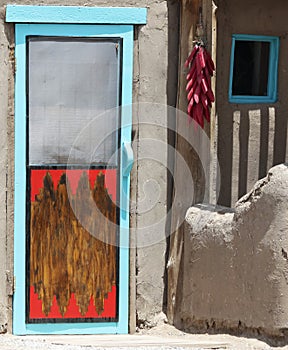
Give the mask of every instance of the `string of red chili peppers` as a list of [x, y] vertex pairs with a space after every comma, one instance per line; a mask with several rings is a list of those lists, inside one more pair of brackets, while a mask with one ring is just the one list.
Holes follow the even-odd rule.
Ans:
[[211, 78], [215, 70], [215, 65], [209, 53], [201, 42], [197, 42], [194, 47], [191, 53], [185, 62], [185, 66], [190, 68], [186, 78], [187, 82], [186, 88], [188, 103], [187, 111], [190, 118], [195, 120], [203, 129], [204, 125], [204, 118], [210, 123], [210, 109], [215, 100], [211, 85]]

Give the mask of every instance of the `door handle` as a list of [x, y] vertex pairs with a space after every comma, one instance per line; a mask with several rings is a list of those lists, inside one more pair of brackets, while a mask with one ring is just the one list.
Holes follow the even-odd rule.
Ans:
[[130, 173], [134, 163], [134, 159], [133, 150], [131, 146], [131, 142], [123, 142], [122, 151], [122, 174], [124, 177], [128, 177]]
[[131, 146], [131, 142], [123, 142], [122, 149], [122, 185], [123, 183], [121, 194], [121, 204], [122, 214], [125, 218], [126, 217], [127, 210], [129, 206], [129, 183], [128, 179], [132, 168], [134, 163], [134, 159], [133, 150]]

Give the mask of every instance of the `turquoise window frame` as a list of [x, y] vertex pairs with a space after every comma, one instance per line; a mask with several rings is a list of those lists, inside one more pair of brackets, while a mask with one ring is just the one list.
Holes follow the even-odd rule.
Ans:
[[[232, 103], [244, 104], [267, 103], [275, 103], [277, 100], [278, 69], [279, 49], [279, 37], [274, 36], [252, 35], [236, 34], [232, 34], [232, 41], [230, 63], [229, 93], [229, 102]], [[235, 42], [237, 41], [264, 41], [270, 43], [269, 64], [268, 80], [267, 87], [267, 96], [238, 95], [232, 95], [234, 62]]]
[[[18, 335], [25, 334], [128, 334], [129, 304], [129, 218], [127, 211], [129, 204], [130, 172], [133, 162], [133, 155], [130, 148], [132, 125], [132, 106], [133, 60], [133, 24], [146, 24], [147, 9], [123, 8], [89, 8], [57, 6], [20, 6], [8, 5], [6, 11], [6, 22], [16, 22], [15, 29], [15, 55], [17, 63], [17, 68], [15, 82], [15, 177], [14, 210], [14, 274], [17, 282], [13, 302], [13, 333]], [[122, 196], [120, 207], [119, 293], [119, 315], [118, 322], [76, 323], [61, 323], [27, 324], [25, 314], [25, 277], [26, 241], [25, 237], [26, 207], [26, 58], [26, 37], [31, 35], [46, 36], [89, 37], [111, 37], [122, 38], [123, 46], [122, 71], [122, 102], [121, 106], [125, 106], [121, 119], [121, 126], [122, 164], [120, 168], [120, 192], [126, 194]], [[68, 18], [70, 24], [66, 24]]]

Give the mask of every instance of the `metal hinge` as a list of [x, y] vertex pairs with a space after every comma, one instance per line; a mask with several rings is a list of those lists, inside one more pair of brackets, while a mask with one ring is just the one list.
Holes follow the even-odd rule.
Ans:
[[16, 277], [12, 274], [10, 270], [6, 270], [6, 285], [7, 295], [12, 297], [15, 292], [16, 284]]
[[12, 45], [8, 48], [10, 49], [9, 56], [9, 60], [11, 63], [14, 75], [16, 74], [16, 62], [15, 51], [15, 47], [16, 46]]
[[14, 274], [13, 279], [12, 290], [13, 296], [16, 290], [16, 277]]

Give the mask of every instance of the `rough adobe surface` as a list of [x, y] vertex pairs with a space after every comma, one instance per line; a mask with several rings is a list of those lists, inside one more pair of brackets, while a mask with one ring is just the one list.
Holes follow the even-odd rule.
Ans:
[[[286, 112], [288, 107], [287, 90], [286, 85], [288, 74], [286, 67], [288, 56], [288, 45], [286, 12], [284, 8], [288, 3], [283, 1], [255, 0], [217, 0], [217, 60], [217, 87], [216, 91], [218, 132], [217, 137], [218, 160], [221, 171], [221, 186], [219, 198], [219, 204], [227, 206], [234, 206], [236, 201], [251, 189], [255, 182], [266, 175], [268, 169], [277, 164], [288, 162], [287, 146], [287, 116]], [[229, 88], [229, 71], [231, 52], [231, 41], [232, 35], [242, 33], [260, 35], [268, 35], [280, 37], [281, 43], [279, 53], [278, 97], [277, 102], [270, 104], [261, 103], [243, 104], [228, 103], [227, 92]]]
[[233, 210], [227, 208], [199, 205], [189, 209], [186, 216], [184, 239], [184, 255], [183, 259], [184, 271], [179, 290], [183, 289], [177, 300], [178, 315], [175, 326], [188, 330], [213, 331], [226, 330], [247, 333], [262, 334], [284, 338], [288, 327], [288, 209], [288, 165], [282, 164], [272, 168], [264, 179], [258, 181], [250, 192], [239, 200]]

